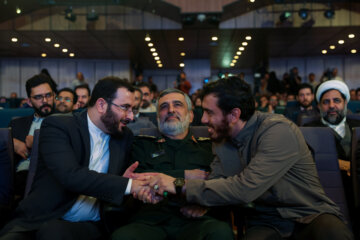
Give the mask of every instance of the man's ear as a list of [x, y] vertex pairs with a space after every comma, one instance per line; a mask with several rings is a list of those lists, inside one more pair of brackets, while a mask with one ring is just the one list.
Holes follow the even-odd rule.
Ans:
[[237, 108], [233, 108], [235, 109], [232, 109], [230, 113], [228, 114], [229, 120], [228, 118], [229, 122], [233, 122], [233, 123], [239, 120], [241, 115], [241, 109]]
[[30, 98], [27, 98], [27, 104], [32, 107], [33, 107], [32, 102], [31, 104]]
[[104, 100], [106, 99], [100, 98], [98, 99], [97, 100], [95, 104], [97, 111], [102, 114], [105, 114], [108, 107], [108, 105], [107, 101]]
[[190, 123], [192, 123], [194, 118], [194, 114], [192, 110], [189, 111], [190, 117]]

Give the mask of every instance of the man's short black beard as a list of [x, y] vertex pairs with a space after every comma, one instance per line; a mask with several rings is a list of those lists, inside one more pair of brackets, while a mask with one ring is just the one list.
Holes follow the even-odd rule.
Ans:
[[[33, 107], [35, 112], [39, 117], [43, 118], [48, 116], [52, 114], [54, 110], [54, 107], [49, 104], [45, 104], [43, 105], [39, 108]], [[41, 111], [41, 110], [46, 107], [49, 107], [51, 110], [49, 112], [45, 112], [45, 113]]]
[[227, 119], [224, 117], [221, 123], [221, 125], [215, 128], [214, 127], [213, 125], [209, 125], [211, 128], [212, 126], [214, 130], [217, 135], [217, 137], [215, 138], [211, 138], [212, 141], [216, 143], [222, 142], [224, 140], [228, 140], [232, 137], [229, 136], [230, 128]]
[[107, 109], [105, 114], [100, 118], [103, 123], [108, 131], [108, 135], [109, 134], [114, 137], [118, 138], [122, 138], [123, 136], [123, 131], [121, 131], [118, 129], [119, 125], [119, 121], [117, 119], [116, 121], [115, 115], [110, 108], [110, 104], [109, 107]]

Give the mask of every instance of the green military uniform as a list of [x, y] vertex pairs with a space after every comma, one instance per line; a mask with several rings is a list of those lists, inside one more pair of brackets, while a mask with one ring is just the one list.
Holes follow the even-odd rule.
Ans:
[[[139, 203], [139, 207], [130, 220], [130, 224], [123, 226], [114, 232], [112, 239], [181, 239], [233, 239], [232, 231], [229, 225], [210, 216], [206, 215], [200, 218], [186, 218], [180, 211], [179, 203], [167, 199], [156, 205]], [[134, 141], [132, 153], [132, 161], [137, 161], [140, 163], [137, 172], [160, 172], [175, 177], [184, 177], [184, 170], [198, 169], [202, 169], [206, 171], [210, 171], [210, 164], [213, 158], [210, 139], [206, 138], [196, 138], [190, 133], [182, 140], [175, 140], [165, 137], [139, 136]]]

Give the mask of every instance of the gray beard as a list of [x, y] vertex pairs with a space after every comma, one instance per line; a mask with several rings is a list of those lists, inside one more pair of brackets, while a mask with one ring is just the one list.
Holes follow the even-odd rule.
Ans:
[[329, 117], [327, 113], [328, 112], [323, 112], [320, 108], [320, 112], [322, 119], [323, 119], [327, 122], [333, 125], [337, 125], [338, 124], [343, 120], [347, 113], [347, 107], [345, 103], [344, 109], [341, 111], [337, 111], [338, 115], [335, 117]]
[[177, 122], [175, 123], [169, 122], [163, 121], [165, 122], [160, 122], [160, 120], [158, 117], [158, 127], [160, 132], [165, 135], [174, 136], [181, 134], [187, 131], [189, 127], [190, 123], [190, 114], [187, 114], [184, 120], [184, 121]]

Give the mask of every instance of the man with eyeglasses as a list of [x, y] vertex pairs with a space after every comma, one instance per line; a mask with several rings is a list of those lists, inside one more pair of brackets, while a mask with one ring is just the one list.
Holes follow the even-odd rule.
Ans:
[[43, 119], [54, 112], [54, 94], [56, 90], [52, 84], [48, 76], [44, 74], [38, 74], [26, 81], [26, 89], [28, 97], [28, 103], [34, 110], [34, 115], [14, 119], [10, 122], [9, 126], [12, 130], [13, 141], [14, 145], [16, 173], [15, 178], [15, 194], [21, 199], [24, 193], [30, 161], [29, 157], [33, 143], [33, 135], [35, 130], [40, 128]]
[[60, 90], [59, 91], [55, 101], [56, 105], [56, 112], [61, 113], [67, 113], [72, 112], [74, 104], [77, 102], [77, 96], [73, 90], [69, 88], [64, 88]]
[[140, 190], [144, 191], [144, 182], [146, 175], [132, 173], [139, 163], [130, 164], [129, 157], [133, 136], [125, 124], [133, 119], [133, 89], [131, 84], [114, 77], [108, 77], [98, 81], [93, 90], [93, 96], [90, 101], [87, 110], [70, 115], [64, 114], [50, 117], [44, 120], [39, 139], [39, 158], [35, 177], [30, 193], [19, 205], [15, 214], [15, 219], [8, 223], [0, 233], [0, 240], [11, 239], [104, 239], [104, 226], [101, 221], [103, 216], [100, 212], [104, 202], [121, 205], [124, 195], [134, 194], [138, 195]]

